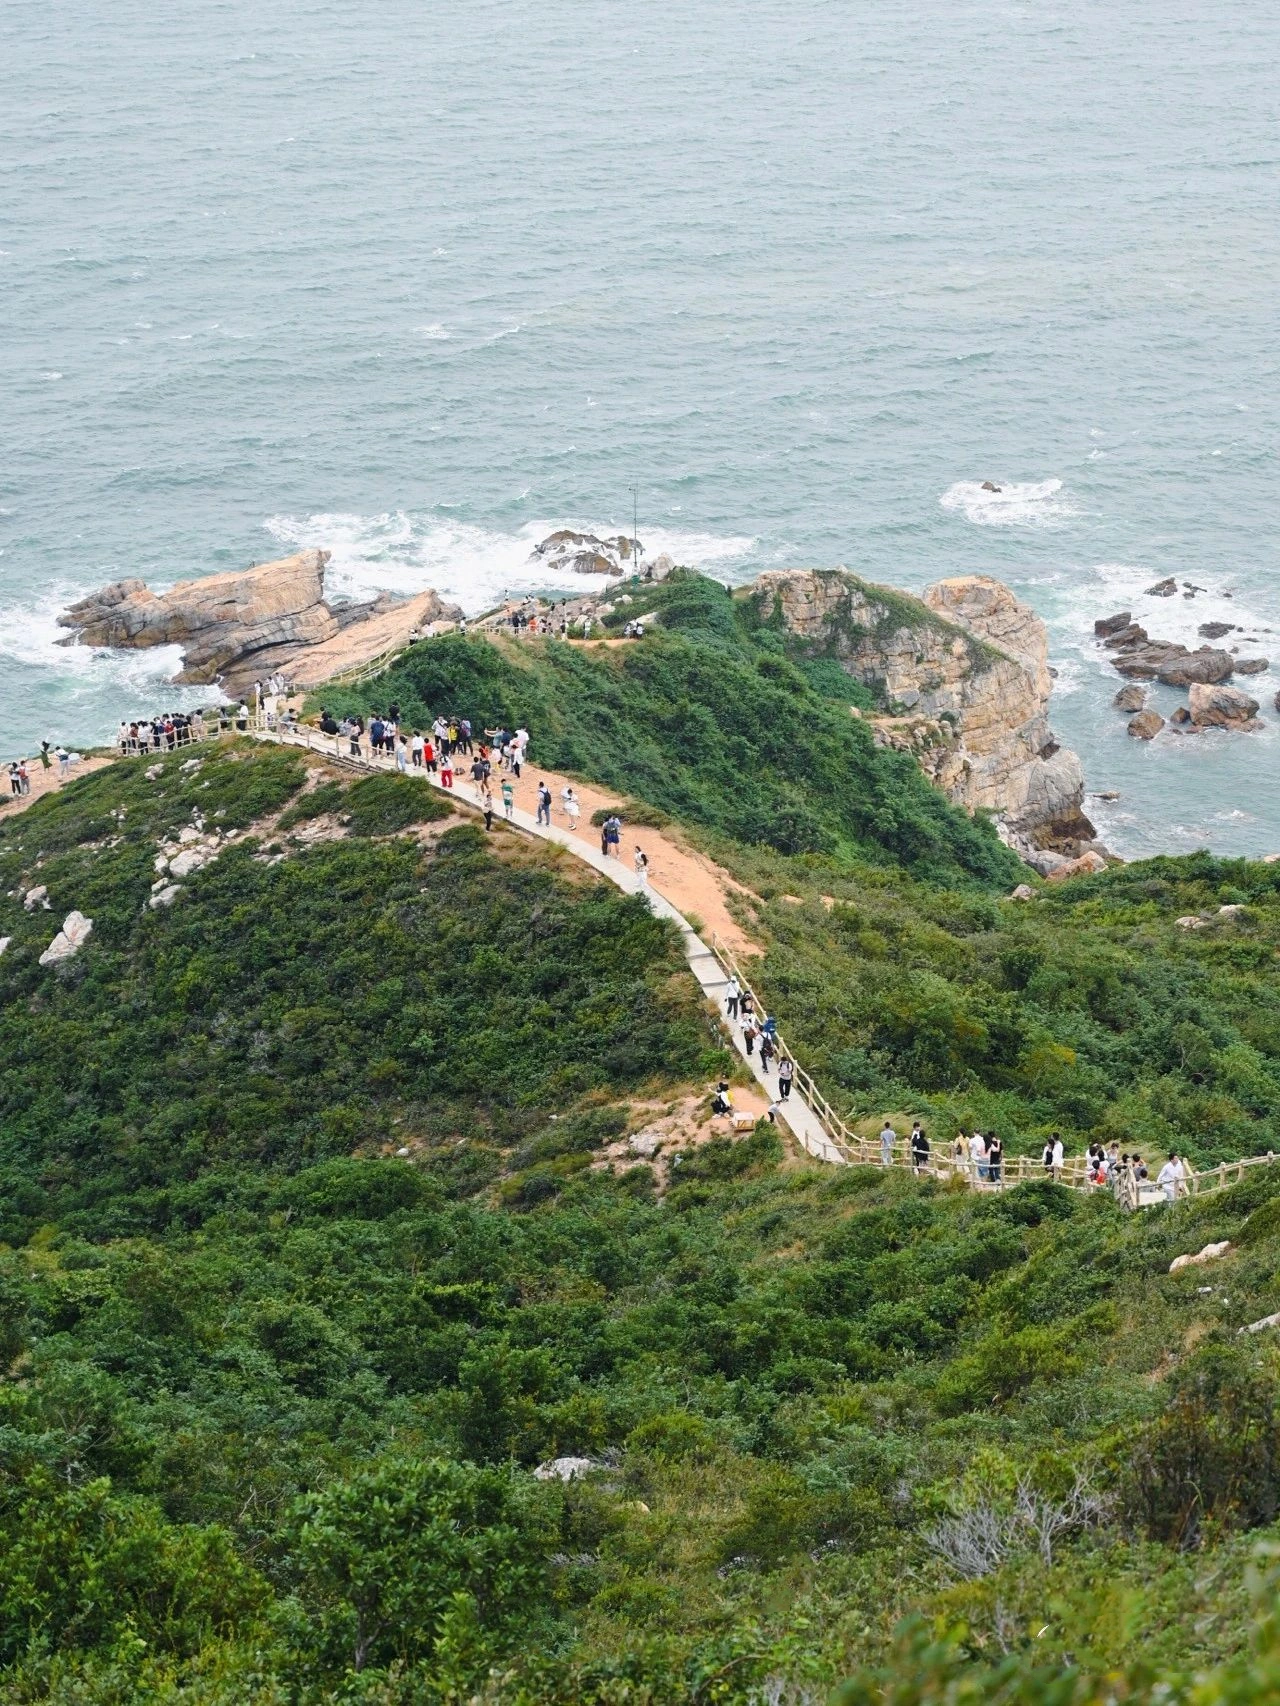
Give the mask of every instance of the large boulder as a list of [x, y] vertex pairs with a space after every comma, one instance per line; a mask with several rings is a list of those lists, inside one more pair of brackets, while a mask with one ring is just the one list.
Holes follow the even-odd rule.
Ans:
[[1130, 611], [1126, 610], [1107, 617], [1095, 620], [1094, 628], [1096, 636], [1101, 637], [1111, 636], [1128, 628], [1132, 622], [1132, 616]]
[[633, 541], [625, 535], [604, 538], [570, 529], [558, 529], [534, 547], [534, 554], [559, 569], [578, 573], [620, 576], [627, 572], [623, 565], [630, 566], [633, 553]]
[[1169, 577], [1144, 590], [1146, 596], [1169, 598], [1176, 595], [1178, 589], [1176, 578]]
[[[848, 674], [873, 689], [891, 714], [910, 706], [913, 718], [931, 737], [906, 743], [927, 776], [958, 805], [997, 812], [1012, 831], [1034, 840], [1094, 834], [1082, 811], [1084, 776], [1078, 757], [1055, 742], [1047, 720], [1051, 689], [1046, 628], [1038, 616], [999, 581], [985, 576], [959, 576], [929, 586], [922, 599], [869, 583], [843, 570], [794, 570], [760, 574], [747, 593], [763, 618], [779, 622], [809, 650], [836, 658]], [[885, 732], [885, 744], [902, 744], [897, 716]]]
[[1268, 658], [1254, 658], [1242, 659], [1236, 658], [1234, 662], [1234, 669], [1236, 673], [1248, 675], [1265, 673], [1271, 665]]
[[1127, 732], [1132, 737], [1144, 740], [1153, 739], [1165, 725], [1165, 720], [1161, 714], [1152, 709], [1145, 709], [1133, 716], [1128, 723]]
[[1230, 654], [1220, 649], [1207, 646], [1192, 652], [1186, 652], [1168, 657], [1158, 671], [1158, 679], [1165, 684], [1177, 686], [1222, 682], [1231, 675], [1235, 664]]
[[230, 693], [242, 694], [279, 669], [294, 679], [297, 659], [343, 635], [341, 646], [329, 654], [323, 674], [310, 673], [310, 682], [334, 674], [333, 663], [347, 668], [394, 645], [406, 643], [413, 630], [428, 620], [457, 619], [462, 613], [430, 591], [402, 600], [385, 596], [364, 606], [343, 607], [341, 617], [324, 600], [324, 572], [330, 554], [321, 550], [307, 550], [241, 571], [230, 571], [180, 583], [158, 595], [136, 579], [121, 580], [72, 605], [57, 621], [74, 632], [62, 643], [135, 649], [172, 644], [182, 647], [183, 664], [176, 680], [193, 683], [221, 682]]
[[1196, 683], [1191, 686], [1189, 698], [1191, 720], [1198, 728], [1215, 727], [1252, 730], [1261, 726], [1256, 715], [1259, 708], [1258, 702], [1239, 690], [1227, 686]]
[[1119, 710], [1125, 713], [1132, 713], [1144, 710], [1146, 696], [1141, 688], [1132, 685], [1123, 688], [1114, 696], [1113, 705]]
[[53, 964], [73, 957], [86, 942], [93, 929], [93, 921], [74, 909], [67, 916], [62, 927], [49, 946], [39, 957], [39, 965]]

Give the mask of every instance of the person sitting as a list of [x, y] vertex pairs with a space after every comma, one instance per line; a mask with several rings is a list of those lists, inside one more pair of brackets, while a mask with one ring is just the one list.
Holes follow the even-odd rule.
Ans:
[[727, 1081], [721, 1080], [712, 1099], [712, 1114], [718, 1116], [730, 1115], [732, 1111], [732, 1099]]

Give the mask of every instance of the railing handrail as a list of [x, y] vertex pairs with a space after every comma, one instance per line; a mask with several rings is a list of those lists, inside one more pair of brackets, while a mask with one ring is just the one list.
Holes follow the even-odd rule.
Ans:
[[[313, 724], [283, 719], [259, 710], [249, 714], [242, 730], [234, 709], [225, 705], [202, 717], [199, 728], [188, 725], [183, 739], [155, 748], [149, 735], [132, 757], [159, 757], [182, 746], [244, 733], [301, 747], [350, 768], [378, 770], [395, 767], [395, 756], [353, 755], [341, 749], [349, 737], [322, 734]], [[878, 1138], [865, 1138], [851, 1130], [778, 1031], [777, 1048], [791, 1059], [796, 1086], [841, 1158], [848, 1164], [884, 1164], [884, 1152]], [[1138, 1181], [1127, 1171], [1114, 1182], [1097, 1183], [1089, 1178], [1087, 1159], [1077, 1156], [1066, 1158], [1060, 1168], [1047, 1170], [1035, 1156], [1003, 1156], [999, 1185], [1049, 1175], [1065, 1187], [1088, 1193], [1111, 1190], [1125, 1208], [1136, 1209], [1141, 1204], [1142, 1184], [1154, 1189], [1155, 1181]], [[1184, 1158], [1185, 1174], [1179, 1195], [1196, 1196], [1240, 1182], [1247, 1168], [1275, 1164], [1277, 1154], [1271, 1152], [1243, 1157], [1198, 1171]], [[942, 1179], [961, 1179], [972, 1189], [990, 1188], [992, 1181], [982, 1178], [975, 1158], [933, 1148], [922, 1171]], [[738, 982], [741, 990], [750, 994], [758, 1012], [766, 1012], [738, 959], [717, 932], [711, 933], [709, 946], [719, 962]], [[891, 1164], [916, 1169], [909, 1138], [897, 1137], [890, 1153]]]

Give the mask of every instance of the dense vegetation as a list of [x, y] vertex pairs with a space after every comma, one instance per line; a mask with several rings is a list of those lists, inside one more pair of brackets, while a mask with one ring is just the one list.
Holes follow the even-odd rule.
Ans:
[[662, 625], [640, 646], [589, 650], [556, 644], [528, 647], [450, 636], [409, 649], [391, 670], [363, 688], [324, 691], [326, 706], [341, 711], [399, 704], [405, 720], [423, 727], [443, 708], [455, 709], [480, 726], [523, 725], [534, 733], [533, 760], [620, 788], [689, 822], [747, 844], [763, 844], [789, 854], [824, 854], [843, 864], [856, 857], [946, 880], [1016, 881], [1018, 865], [989, 828], [956, 812], [929, 786], [907, 754], [876, 748], [868, 725], [849, 714], [851, 701], [865, 697], [830, 659], [793, 658], [786, 637], [715, 583], [694, 575], [648, 590], [644, 604], [661, 608]]
[[[999, 1129], [1009, 1152], [1038, 1153], [1046, 1134], [1059, 1129], [1078, 1151], [1094, 1136], [1155, 1156], [1176, 1145], [1202, 1164], [1280, 1148], [1280, 866], [1206, 856], [1151, 860], [1057, 888], [1044, 885], [1034, 906], [1006, 901], [1012, 883], [1025, 876], [985, 828], [950, 810], [903, 755], [879, 751], [847, 707], [861, 692], [828, 656], [802, 656], [748, 604], [698, 576], [638, 590], [610, 621], [653, 606], [662, 621], [638, 646], [583, 649], [552, 642], [500, 647], [450, 638], [411, 649], [390, 674], [345, 697], [344, 704], [400, 704], [411, 719], [448, 706], [487, 723], [525, 723], [535, 760], [617, 788], [676, 817], [761, 900], [747, 920], [767, 949], [760, 986], [802, 1059], [849, 1116], [923, 1115], [946, 1142], [957, 1124]], [[1191, 932], [1174, 921], [1203, 912], [1213, 923]]]
[[[755, 1701], [1265, 1702], [1280, 1678], [1264, 1543], [1280, 1535], [1280, 1347], [1239, 1329], [1280, 1308], [1280, 1167], [1212, 1198], [1134, 1217], [1043, 1183], [984, 1198], [874, 1169], [826, 1171], [788, 1152], [772, 1129], [688, 1148], [670, 1170], [599, 1162], [659, 1110], [704, 1090], [726, 1060], [666, 927], [573, 864], [500, 829], [488, 839], [412, 781], [305, 770], [289, 753], [238, 745], [147, 781], [141, 761], [94, 773], [0, 827], [0, 1286], [0, 1689], [5, 1699], [85, 1705], [576, 1700], [606, 1706]], [[799, 772], [785, 784], [830, 840], [804, 855], [731, 832], [732, 789], [689, 822], [753, 889], [770, 996], [853, 1107], [972, 1108], [1025, 1134], [1073, 1109], [1072, 1130], [1178, 1129], [1195, 1095], [1234, 1100], [1203, 1146], [1270, 1119], [1273, 868], [1158, 860], [1016, 905], [988, 834], [949, 814], [908, 869]], [[553, 698], [566, 743], [576, 725], [575, 671], [592, 705], [627, 705], [646, 643], [565, 664], [535, 646], [494, 662]], [[194, 813], [234, 834], [168, 909], [150, 909], [155, 847]], [[417, 647], [404, 669], [459, 671], [448, 702], [478, 715], [466, 683], [483, 645]], [[36, 957], [71, 906], [95, 919], [76, 959], [41, 968]], [[647, 667], [705, 667], [715, 632], [664, 637]], [[786, 692], [823, 717], [838, 702], [818, 663]], [[1171, 1257], [1227, 1236], [1237, 1248], [1219, 1264], [1168, 1274]], [[1201, 933], [1178, 931], [1175, 914], [1230, 903], [1247, 909]], [[538, 1480], [534, 1466], [570, 1454], [597, 1465], [581, 1481]], [[627, 791], [678, 812], [679, 792], [652, 787], [627, 758]], [[735, 628], [727, 668], [768, 644]], [[45, 883], [54, 910], [23, 910], [21, 890]]]

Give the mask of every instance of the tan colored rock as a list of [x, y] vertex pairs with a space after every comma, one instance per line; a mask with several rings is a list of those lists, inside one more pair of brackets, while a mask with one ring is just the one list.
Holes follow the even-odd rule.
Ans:
[[925, 774], [952, 800], [969, 809], [989, 809], [1004, 816], [1010, 828], [1025, 836], [1053, 832], [1091, 837], [1094, 830], [1082, 813], [1084, 778], [1078, 757], [1055, 743], [1047, 720], [1051, 686], [1045, 625], [1000, 582], [984, 576], [955, 577], [927, 589], [923, 600], [864, 582], [842, 570], [791, 570], [762, 573], [749, 591], [765, 616], [778, 615], [789, 631], [816, 649], [833, 652], [849, 675], [877, 690], [890, 707], [911, 707], [911, 718], [877, 719], [878, 739], [911, 751]]
[[[220, 682], [231, 695], [246, 693], [255, 681], [280, 670], [292, 677], [296, 660], [344, 635], [343, 656], [361, 652], [361, 637], [370, 640], [372, 657], [395, 642], [406, 642], [413, 627], [427, 620], [456, 619], [461, 613], [428, 591], [404, 602], [380, 599], [367, 606], [341, 607], [339, 615], [324, 601], [324, 572], [330, 553], [310, 549], [245, 570], [221, 573], [180, 583], [158, 596], [137, 579], [121, 580], [71, 606], [57, 621], [75, 633], [63, 643], [130, 648], [175, 644], [183, 649], [183, 666], [176, 680], [190, 683]], [[311, 671], [309, 682], [325, 678]]]
[[1189, 690], [1189, 708], [1192, 722], [1198, 727], [1217, 727], [1241, 729], [1252, 729], [1260, 726], [1256, 717], [1259, 706], [1258, 701], [1241, 691], [1228, 686], [1194, 683]]
[[1165, 725], [1165, 719], [1156, 710], [1148, 709], [1139, 712], [1131, 718], [1127, 726], [1127, 732], [1132, 737], [1148, 741], [1156, 736]]
[[1202, 1265], [1220, 1258], [1229, 1252], [1232, 1247], [1229, 1239], [1208, 1244], [1197, 1253], [1178, 1256], [1170, 1264], [1169, 1273], [1173, 1274], [1189, 1266]]
[[1146, 697], [1144, 691], [1136, 686], [1129, 686], [1119, 690], [1113, 699], [1113, 706], [1124, 713], [1141, 712], [1145, 708]]
[[1080, 875], [1097, 874], [1108, 869], [1106, 859], [1097, 852], [1089, 851], [1050, 872], [1046, 880], [1055, 883]]

